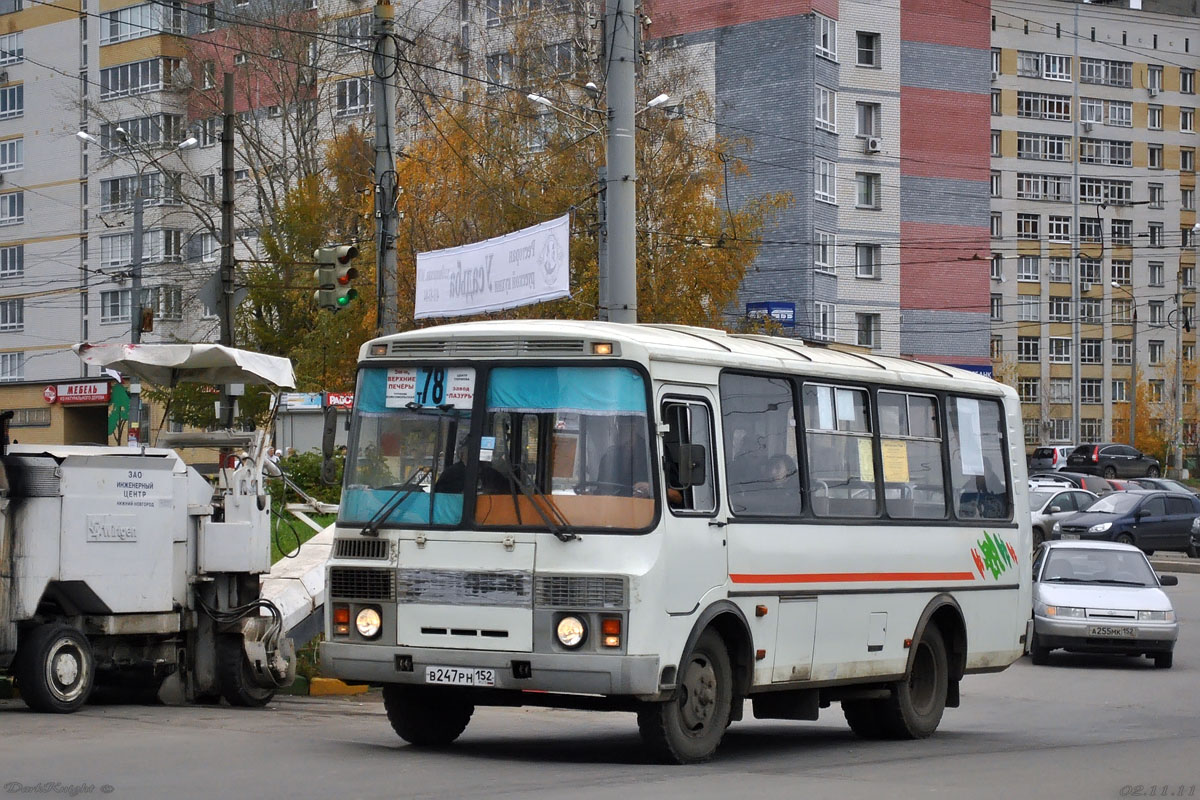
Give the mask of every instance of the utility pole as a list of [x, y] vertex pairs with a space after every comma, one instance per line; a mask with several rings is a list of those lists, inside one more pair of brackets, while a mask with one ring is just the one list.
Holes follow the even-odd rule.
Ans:
[[[131, 287], [130, 306], [131, 324], [130, 339], [132, 345], [139, 345], [141, 336], [142, 316], [141, 296], [142, 292], [143, 233], [144, 201], [142, 189], [143, 172], [139, 170], [136, 179], [133, 195], [133, 229], [131, 247]], [[137, 378], [131, 378], [128, 443], [142, 444], [140, 382]], [[164, 188], [166, 175], [163, 174]]]
[[1183, 380], [1182, 335], [1184, 323], [1184, 311], [1182, 303], [1183, 295], [1183, 273], [1181, 265], [1177, 272], [1177, 290], [1175, 294], [1176, 320], [1175, 328], [1176, 338], [1175, 346], [1176, 356], [1175, 392], [1174, 459], [1177, 479], [1182, 478], [1183, 462], [1182, 446], [1183, 442]]
[[[235, 261], [233, 248], [234, 234], [234, 198], [233, 194], [234, 178], [234, 102], [233, 73], [225, 72], [223, 78], [223, 123], [221, 137], [221, 164], [222, 186], [221, 208], [220, 321], [220, 343], [225, 346], [233, 346], [234, 296]], [[231, 429], [235, 423], [234, 400], [229, 391], [229, 387], [224, 386], [221, 394], [222, 423]]]
[[395, 40], [393, 36], [394, 9], [389, 0], [378, 0], [374, 8], [374, 49], [372, 61], [371, 96], [375, 109], [375, 209], [377, 240], [376, 259], [377, 329], [381, 335], [399, 331], [397, 260], [395, 244], [398, 221], [398, 189], [393, 146], [397, 92], [395, 82], [398, 66]]
[[607, 212], [608, 318], [613, 322], [637, 323], [636, 239], [635, 82], [638, 19], [633, 0], [605, 0], [606, 67], [607, 83], [605, 94], [607, 109], [606, 198]]
[[597, 318], [602, 321], [609, 320], [608, 231], [607, 197], [607, 167], [601, 166], [598, 171], [598, 177], [599, 189], [597, 197], [598, 213], [597, 250], [598, 258], [598, 313]]

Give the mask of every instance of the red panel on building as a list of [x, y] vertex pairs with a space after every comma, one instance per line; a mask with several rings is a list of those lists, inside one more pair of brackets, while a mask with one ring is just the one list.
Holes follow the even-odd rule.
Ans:
[[990, 98], [986, 95], [907, 87], [901, 87], [901, 170], [903, 175], [988, 181], [990, 174]]
[[901, 0], [901, 39], [907, 41], [916, 41], [960, 47], [990, 49], [990, 4], [965, 0]]
[[990, 232], [984, 227], [902, 222], [900, 226], [901, 246], [900, 256], [901, 266], [900, 298], [901, 308], [954, 311], [989, 314]]

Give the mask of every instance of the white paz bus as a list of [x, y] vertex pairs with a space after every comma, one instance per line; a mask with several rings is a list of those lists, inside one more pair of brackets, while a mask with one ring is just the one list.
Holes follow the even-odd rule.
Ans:
[[748, 700], [756, 718], [813, 720], [836, 701], [852, 729], [865, 738], [922, 738], [934, 732], [947, 706], [958, 706], [963, 676], [1002, 670], [1022, 655], [1030, 607], [1030, 531], [1020, 410], [1014, 390], [986, 378], [945, 366], [810, 347], [795, 340], [671, 326], [521, 320], [447, 325], [372, 340], [361, 351], [342, 502], [328, 573], [323, 669], [345, 680], [383, 684], [387, 716], [398, 734], [413, 745], [447, 745], [463, 732], [477, 706], [543, 706], [636, 712], [644, 742], [663, 761], [694, 762], [712, 757], [729, 723], [743, 718]]

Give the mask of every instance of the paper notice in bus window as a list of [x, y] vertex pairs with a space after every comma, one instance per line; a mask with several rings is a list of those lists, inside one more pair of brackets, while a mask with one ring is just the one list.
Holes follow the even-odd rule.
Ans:
[[872, 441], [868, 438], [858, 438], [858, 457], [859, 463], [860, 479], [869, 482], [874, 482], [874, 472], [872, 446]]
[[854, 422], [857, 416], [855, 403], [856, 397], [856, 393], [848, 390], [836, 390], [836, 402], [837, 416], [839, 421], [843, 421]]
[[907, 442], [900, 440], [886, 440], [881, 440], [884, 482], [906, 482], [910, 481], [907, 448]]
[[960, 450], [961, 467], [963, 475], [985, 475], [981, 430], [979, 401], [968, 398], [957, 398], [956, 403]]
[[837, 430], [834, 421], [832, 403], [832, 389], [828, 387], [817, 387], [818, 415], [818, 428], [822, 430]]
[[392, 408], [403, 407], [414, 398], [416, 387], [418, 370], [414, 368], [392, 368], [387, 371], [385, 393], [385, 407]]

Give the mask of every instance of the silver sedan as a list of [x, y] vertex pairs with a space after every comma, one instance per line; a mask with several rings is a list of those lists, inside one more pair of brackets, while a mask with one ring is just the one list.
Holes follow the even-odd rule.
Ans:
[[1062, 489], [1042, 484], [1034, 484], [1031, 480], [1029, 496], [1034, 549], [1049, 537], [1055, 522], [1085, 510], [1099, 498], [1090, 491], [1074, 488]]
[[1171, 668], [1178, 626], [1171, 601], [1160, 587], [1178, 584], [1177, 576], [1156, 574], [1143, 552], [1131, 545], [1092, 541], [1054, 541], [1044, 543], [1036, 553], [1033, 565], [1033, 629], [1029, 648], [1034, 664], [1046, 664], [1051, 651], [1060, 647], [1072, 652], [1113, 653], [1152, 657], [1157, 668]]

